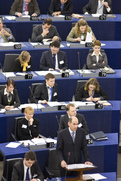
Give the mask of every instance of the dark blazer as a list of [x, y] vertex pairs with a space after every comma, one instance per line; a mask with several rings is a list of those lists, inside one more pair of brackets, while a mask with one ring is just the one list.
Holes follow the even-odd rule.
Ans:
[[[85, 91], [84, 89], [84, 85], [82, 85], [79, 90], [75, 95], [75, 100], [78, 101], [86, 101], [86, 98], [90, 97], [89, 96], [88, 91]], [[100, 97], [101, 100], [107, 100], [108, 98], [108, 96], [101, 87], [99, 87], [99, 91], [95, 91], [93, 97], [95, 98], [96, 97]]]
[[[28, 126], [30, 125], [28, 125], [28, 121], [24, 118], [18, 121], [18, 134], [19, 140], [26, 140], [33, 139], [33, 138], [38, 136], [39, 134], [39, 120], [34, 118], [33, 125]], [[31, 130], [31, 134], [30, 136], [30, 132]]]
[[[51, 50], [49, 50], [44, 52], [43, 51], [42, 56], [40, 62], [40, 70], [49, 70], [49, 68], [51, 68], [55, 69], [53, 60], [52, 55], [52, 54]], [[67, 62], [66, 53], [62, 51], [59, 51], [57, 54], [58, 59], [58, 63], [59, 69], [67, 69], [67, 65], [68, 67]]]
[[[68, 128], [64, 128], [66, 129], [60, 131], [58, 134], [57, 142], [57, 146], [56, 148], [59, 161], [61, 163], [62, 160], [68, 161], [68, 164], [81, 163], [82, 161], [81, 151], [83, 154], [85, 163], [87, 161], [89, 161], [89, 157], [87, 149], [87, 145], [86, 141], [85, 134], [84, 130], [81, 128], [77, 128], [75, 140], [74, 144]], [[68, 154], [70, 151], [70, 156], [68, 160]]]
[[[10, 103], [10, 106], [12, 106], [16, 107], [20, 106], [20, 101], [17, 90], [15, 89], [13, 90], [12, 99]], [[4, 95], [4, 90], [1, 90], [0, 93], [0, 108], [3, 108], [8, 105], [8, 102], [7, 95]]]
[[[88, 4], [87, 5], [83, 7], [83, 13], [88, 12], [90, 14], [95, 14], [97, 11], [98, 4], [98, 0], [90, 0]], [[109, 13], [104, 5], [103, 9], [103, 13], [106, 14], [112, 14], [112, 4], [111, 0], [105, 0], [106, 3], [107, 1], [110, 8], [111, 8], [110, 12]]]
[[[18, 12], [22, 13], [23, 11], [23, 0], [15, 0], [12, 5], [11, 7], [10, 14], [11, 15], [15, 15], [16, 12]], [[36, 13], [37, 15], [37, 17], [40, 13], [39, 7], [37, 1], [38, 0], [31, 0], [31, 1], [28, 6], [28, 9], [29, 15], [33, 15], [31, 14]]]
[[[88, 52], [90, 53], [88, 54], [86, 64], [88, 69], [98, 69], [106, 67], [104, 66], [108, 67], [107, 55], [106, 54], [103, 50], [100, 51], [102, 55], [103, 56], [99, 55], [99, 61], [97, 62], [95, 54], [94, 56], [92, 56], [93, 50], [92, 52]], [[94, 64], [96, 65], [93, 65]]]
[[[14, 164], [13, 168], [11, 181], [22, 181], [24, 178], [24, 169], [23, 160], [22, 160], [18, 161], [18, 162]], [[44, 180], [44, 177], [36, 160], [35, 162], [32, 166], [31, 168], [31, 172], [32, 178], [39, 179], [42, 181]]]
[[[34, 97], [37, 103], [38, 101], [39, 100], [44, 100], [48, 101], [48, 91], [46, 85], [46, 83], [44, 83], [39, 85], [35, 88]], [[53, 94], [52, 101], [58, 101], [58, 87], [56, 83], [55, 84], [53, 88]]]
[[73, 0], [69, 0], [65, 3], [62, 12], [61, 9], [61, 5], [60, 0], [51, 0], [51, 2], [48, 12], [48, 14], [52, 15], [53, 13], [57, 11], [61, 11], [62, 16], [63, 15], [68, 14], [72, 14], [73, 10]]
[[[22, 68], [19, 60], [18, 58], [17, 58], [14, 63], [13, 68], [13, 70], [11, 71], [16, 72], [22, 72], [23, 70], [23, 65]], [[28, 61], [28, 66], [26, 70], [27, 71], [31, 71], [32, 60], [31, 57], [29, 63]]]
[[[79, 125], [81, 123], [82, 125], [81, 129], [82, 127], [85, 131], [85, 134], [89, 134], [89, 130], [87, 124], [87, 123], [84, 116], [81, 114], [76, 114], [77, 119], [78, 117]], [[61, 116], [59, 126], [59, 131], [68, 127], [68, 124], [69, 118], [68, 114], [63, 115], [65, 116]]]
[[[42, 25], [41, 23], [41, 25], [37, 25], [33, 28], [31, 40], [33, 42], [41, 42], [44, 38], [42, 35], [43, 30]], [[47, 34], [46, 39], [51, 39], [55, 36], [59, 36], [58, 37], [61, 42], [61, 39], [57, 30], [55, 26], [51, 25], [51, 27], [49, 29], [49, 33]]]
[[7, 42], [11, 42], [9, 41], [14, 42], [15, 42], [15, 39], [10, 29], [8, 28], [4, 28], [3, 26], [3, 29], [9, 33], [12, 37], [11, 38], [5, 35], [4, 35], [6, 39]]

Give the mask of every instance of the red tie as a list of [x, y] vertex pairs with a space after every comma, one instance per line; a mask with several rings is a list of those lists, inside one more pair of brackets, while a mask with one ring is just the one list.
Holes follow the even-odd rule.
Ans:
[[28, 11], [28, 4], [26, 4], [25, 7], [25, 11]]

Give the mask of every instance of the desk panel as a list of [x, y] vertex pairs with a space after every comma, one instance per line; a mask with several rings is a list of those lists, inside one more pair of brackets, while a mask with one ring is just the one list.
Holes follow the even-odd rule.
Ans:
[[[94, 164], [98, 166], [96, 169], [90, 171], [93, 173], [98, 172], [117, 172], [117, 158], [118, 140], [118, 134], [116, 133], [112, 134], [107, 134], [109, 140], [105, 141], [94, 142], [94, 144], [88, 147], [90, 158], [90, 159]], [[20, 146], [15, 149], [14, 148], [10, 148], [4, 147], [8, 144], [6, 143], [2, 143], [4, 144], [0, 144], [0, 149], [3, 156], [4, 160], [11, 158], [22, 157], [24, 157], [25, 152], [29, 151], [28, 150], [28, 148], [20, 147]], [[44, 149], [40, 150], [35, 150], [36, 156], [37, 154], [37, 159], [41, 169], [43, 170], [45, 166], [48, 154], [48, 149]]]

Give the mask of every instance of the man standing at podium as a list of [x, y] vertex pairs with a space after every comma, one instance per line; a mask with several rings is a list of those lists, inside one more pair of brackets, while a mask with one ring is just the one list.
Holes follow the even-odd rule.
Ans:
[[[89, 164], [92, 165], [92, 164], [89, 160], [89, 156], [87, 148], [87, 144], [86, 141], [85, 134], [84, 130], [82, 128], [78, 128], [78, 119], [74, 116], [70, 118], [68, 124], [69, 127], [64, 129], [59, 132], [57, 140], [57, 146], [56, 148], [59, 161], [60, 168], [60, 172], [61, 176], [66, 176], [66, 170], [63, 168], [67, 167], [67, 164], [71, 164], [82, 163], [81, 151], [83, 153], [85, 164]], [[68, 171], [67, 175], [71, 175], [73, 173], [69, 172]]]

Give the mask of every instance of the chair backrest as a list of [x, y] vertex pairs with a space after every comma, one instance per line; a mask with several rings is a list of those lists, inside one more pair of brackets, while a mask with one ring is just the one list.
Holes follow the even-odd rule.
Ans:
[[41, 83], [33, 83], [31, 86], [30, 97], [29, 95], [28, 103], [36, 102], [35, 101], [35, 100], [33, 96], [35, 90], [38, 85], [43, 84]]
[[76, 23], [74, 23], [76, 22], [72, 23], [72, 29], [74, 27]]
[[77, 83], [75, 94], [77, 93], [82, 85], [86, 85], [84, 84], [88, 81], [86, 80], [78, 80]]
[[[33, 26], [32, 31], [33, 32], [34, 27], [35, 27], [39, 24], [33, 24]], [[29, 42], [31, 42], [32, 37], [32, 33], [31, 34], [31, 38], [28, 39]]]
[[11, 180], [12, 172], [14, 164], [22, 159], [23, 158], [11, 158], [13, 159], [8, 159], [6, 160], [4, 165], [3, 172], [2, 181], [10, 181]]
[[59, 162], [57, 156], [56, 149], [54, 148], [52, 149], [50, 149], [49, 152], [48, 156], [47, 165], [46, 164], [47, 167], [50, 171], [51, 172], [53, 173], [54, 177], [60, 177], [60, 170], [58, 164], [59, 166]]
[[17, 60], [15, 59], [19, 57], [19, 54], [5, 54], [5, 57], [3, 67], [3, 72], [11, 72], [13, 69], [14, 61]]
[[4, 85], [0, 85], [0, 91], [4, 89], [5, 89], [6, 86]]
[[18, 132], [18, 124], [19, 120], [20, 120], [25, 117], [15, 117], [13, 130], [11, 134], [11, 135], [14, 140], [15, 141], [19, 141]]

